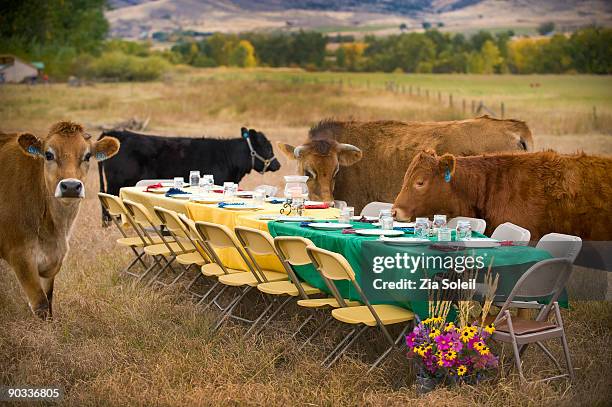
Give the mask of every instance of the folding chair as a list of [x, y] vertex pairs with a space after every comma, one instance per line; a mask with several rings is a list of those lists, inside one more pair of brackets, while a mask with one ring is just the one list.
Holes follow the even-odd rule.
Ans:
[[[149, 281], [149, 285], [153, 283], [165, 270], [169, 268], [176, 273], [171, 264], [178, 255], [184, 253], [196, 250], [188, 241], [176, 241], [173, 236], [164, 236], [159, 229], [157, 223], [144, 205], [128, 200], [123, 200], [124, 205], [133, 218], [135, 224], [145, 239], [152, 244], [144, 248], [145, 253], [151, 256], [153, 261], [150, 267], [141, 276], [139, 280], [144, 279], [150, 272], [159, 267], [157, 274]], [[150, 234], [151, 229], [158, 235], [154, 237], [159, 239], [162, 243], [153, 245], [154, 239]]]
[[234, 249], [245, 263], [247, 270], [235, 270], [238, 272], [226, 273], [227, 269], [221, 262], [215, 252], [214, 256], [224, 272], [218, 276], [218, 282], [228, 287], [236, 287], [242, 289], [230, 302], [226, 307], [220, 306], [216, 301], [224, 290], [221, 291], [213, 300], [222, 312], [222, 314], [217, 323], [214, 329], [219, 329], [224, 322], [229, 318], [233, 318], [252, 325], [256, 321], [243, 318], [233, 314], [234, 309], [238, 306], [242, 299], [254, 288], [261, 283], [272, 281], [287, 280], [287, 274], [266, 270], [256, 269], [245, 255], [240, 244], [236, 239], [229, 228], [223, 225], [205, 222], [196, 222], [196, 228], [206, 243], [214, 249]]
[[496, 239], [502, 241], [511, 241], [518, 245], [526, 245], [529, 243], [531, 235], [529, 230], [509, 222], [506, 222], [496, 227], [491, 236], [491, 238]]
[[[138, 278], [143, 274], [130, 271], [135, 265], [140, 264], [146, 271], [147, 266], [143, 259], [145, 252], [141, 249], [149, 245], [162, 243], [159, 238], [155, 238], [151, 241], [147, 241], [141, 233], [135, 223], [132, 217], [127, 210], [119, 197], [113, 195], [102, 193], [98, 193], [98, 197], [102, 205], [108, 212], [113, 222], [123, 237], [115, 241], [121, 246], [130, 248], [134, 254], [134, 258], [121, 272]], [[123, 216], [136, 233], [136, 236], [129, 236], [122, 222], [119, 219]]]
[[192, 239], [188, 230], [183, 221], [178, 216], [176, 212], [155, 205], [154, 210], [155, 214], [162, 222], [168, 232], [177, 244], [179, 248], [178, 250], [173, 250], [171, 244], [169, 248], [176, 261], [180, 266], [181, 272], [169, 283], [164, 283], [158, 280], [154, 282], [161, 285], [172, 285], [178, 281], [189, 269], [193, 265], [202, 265], [206, 263], [206, 254], [202, 252], [196, 241]]
[[393, 204], [391, 203], [379, 202], [375, 201], [369, 203], [365, 205], [360, 214], [362, 216], [379, 216], [381, 210], [390, 209], [391, 211]]
[[469, 221], [471, 226], [471, 230], [479, 233], [484, 234], [486, 227], [486, 221], [483, 219], [467, 217], [460, 216], [450, 219], [447, 223], [447, 227], [451, 229], [456, 229], [459, 221]]
[[[395, 340], [390, 336], [387, 326], [414, 321], [414, 314], [410, 311], [400, 307], [388, 304], [382, 304], [372, 305], [357, 282], [352, 267], [344, 257], [339, 254], [312, 246], [307, 246], [307, 252], [314, 266], [326, 280], [330, 289], [341, 307], [332, 310], [332, 315], [336, 320], [355, 326], [349, 333], [324, 360], [321, 365], [330, 368], [368, 328], [378, 326], [390, 346], [381, 354], [370, 368], [369, 372], [380, 364], [388, 354], [400, 344], [404, 338], [406, 331], [411, 327], [412, 323], [407, 323]], [[348, 308], [334, 283], [336, 281], [349, 281], [358, 293], [361, 300], [365, 305]]]
[[[554, 363], [562, 373], [561, 365], [541, 341], [560, 337], [562, 344], [568, 373], [542, 379], [537, 381], [546, 381], [564, 377], [568, 377], [573, 380], [574, 374], [562, 319], [557, 299], [562, 292], [568, 280], [572, 270], [572, 263], [566, 257], [541, 261], [532, 266], [517, 282], [494, 321], [496, 329], [492, 336], [493, 340], [512, 344], [516, 366], [521, 380], [526, 382], [522, 368], [521, 354], [525, 351], [528, 344], [535, 343]], [[512, 317], [509, 308], [513, 306], [517, 297], [523, 299], [536, 299], [547, 298], [547, 302], [540, 310], [535, 320]], [[547, 321], [552, 311], [554, 322]]]
[[[300, 281], [298, 276], [294, 272], [293, 267], [312, 264], [306, 250], [307, 246], [314, 246], [313, 242], [306, 238], [298, 236], [278, 236], [274, 238], [274, 246], [283, 266], [293, 283]], [[311, 298], [310, 295], [319, 294], [307, 292], [304, 288], [305, 283], [298, 284], [294, 284], [298, 291], [300, 299], [296, 302], [299, 306], [313, 311], [332, 308], [337, 308], [341, 306], [335, 298], [326, 296], [319, 298]], [[331, 313], [302, 344], [299, 348], [300, 350], [309, 343], [333, 320]], [[309, 316], [298, 328], [291, 337], [296, 337], [302, 330], [315, 316], [315, 312], [311, 312]], [[350, 306], [357, 306], [362, 305], [360, 302], [343, 299], [344, 303]], [[267, 290], [268, 285], [259, 285], [257, 289]]]
[[274, 245], [274, 241], [270, 234], [257, 229], [245, 227], [236, 227], [235, 232], [247, 255], [258, 272], [262, 274], [262, 269], [257, 260], [256, 256], [274, 256], [282, 263], [289, 279], [278, 281], [264, 282], [257, 285], [257, 289], [270, 297], [270, 304], [261, 314], [245, 335], [246, 338], [265, 315], [274, 305], [280, 296], [288, 296], [285, 300], [279, 303], [277, 307], [274, 311], [264, 322], [254, 334], [257, 335], [273, 320], [288, 303], [296, 297], [301, 296], [301, 298], [307, 299], [309, 295], [322, 293], [318, 289], [300, 281], [290, 268], [287, 268], [279, 256]]

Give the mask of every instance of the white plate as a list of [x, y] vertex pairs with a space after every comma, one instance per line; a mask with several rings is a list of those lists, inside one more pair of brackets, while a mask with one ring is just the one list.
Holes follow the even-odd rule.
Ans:
[[453, 242], [456, 246], [463, 246], [473, 248], [489, 248], [496, 247], [500, 246], [500, 242], [498, 240], [489, 238], [478, 238], [477, 237], [473, 238], [465, 239], [461, 241]]
[[232, 205], [226, 206], [220, 209], [233, 210], [259, 210], [263, 207], [250, 204], [246, 204], [244, 205]]
[[404, 234], [404, 231], [394, 230], [372, 229], [356, 229], [355, 232], [360, 235], [369, 236], [400, 236]]
[[184, 200], [188, 200], [191, 198], [192, 194], [172, 194], [168, 196], [171, 198]]
[[[376, 216], [363, 216], [363, 218], [365, 218], [365, 220], [370, 221], [376, 220], [379, 218]], [[359, 221], [362, 217], [362, 216], [361, 216], [356, 215], [351, 217], [351, 220], [355, 221]]]
[[150, 189], [147, 191], [145, 187], [145, 190], [143, 190], [147, 192], [159, 194], [164, 194], [170, 190], [170, 187], [162, 187], [160, 188], [156, 188]]
[[281, 215], [275, 220], [282, 222], [302, 222], [311, 221], [315, 219], [313, 217], [301, 216], [285, 216]]
[[201, 203], [218, 203], [223, 201], [223, 198], [218, 196], [208, 196], [196, 195], [192, 195], [189, 199], [194, 202]]
[[[410, 228], [415, 226], [415, 223], [413, 222], [402, 222], [394, 221], [393, 226], [393, 227]], [[379, 222], [375, 222], [374, 224], [373, 222], [373, 226], [380, 226], [380, 224]]]
[[379, 240], [383, 242], [388, 244], [399, 245], [422, 245], [431, 244], [432, 242], [427, 239], [412, 237], [406, 237], [392, 238], [381, 236]]
[[306, 206], [313, 206], [322, 205], [325, 203], [322, 201], [314, 201], [306, 200], [304, 204]]
[[334, 223], [323, 222], [319, 223], [309, 223], [308, 226], [309, 226], [316, 229], [331, 230], [336, 230], [348, 228], [352, 227], [352, 225], [347, 223]]
[[237, 191], [235, 194], [235, 196], [241, 197], [248, 196], [246, 197], [250, 197], [252, 196], [254, 192], [252, 191]]

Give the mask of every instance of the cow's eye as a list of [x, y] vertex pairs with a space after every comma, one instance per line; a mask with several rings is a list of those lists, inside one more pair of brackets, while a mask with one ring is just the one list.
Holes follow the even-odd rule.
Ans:
[[422, 180], [418, 180], [415, 182], [415, 186], [418, 188], [420, 188], [424, 186], [424, 181]]
[[309, 176], [310, 179], [316, 179], [316, 176], [312, 171], [306, 170], [304, 171], [304, 175]]
[[53, 153], [49, 151], [48, 150], [45, 154], [45, 158], [47, 161], [51, 161], [55, 159], [55, 157]]
[[88, 160], [89, 162], [92, 155], [91, 153], [87, 153], [84, 157], [83, 160], [88, 162]]

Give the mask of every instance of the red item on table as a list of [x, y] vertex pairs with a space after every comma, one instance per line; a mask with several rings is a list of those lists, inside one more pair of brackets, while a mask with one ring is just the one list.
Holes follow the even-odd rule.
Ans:
[[305, 205], [304, 209], [325, 209], [329, 208], [329, 203], [325, 202], [324, 203], [311, 205]]
[[342, 230], [342, 234], [356, 234], [356, 230], [353, 228], [346, 228]]
[[502, 246], [514, 246], [513, 242], [511, 241], [501, 241], [500, 244]]
[[150, 192], [151, 189], [156, 189], [161, 188], [164, 186], [160, 183], [156, 183], [158, 184], [149, 185], [145, 190], [146, 192]]

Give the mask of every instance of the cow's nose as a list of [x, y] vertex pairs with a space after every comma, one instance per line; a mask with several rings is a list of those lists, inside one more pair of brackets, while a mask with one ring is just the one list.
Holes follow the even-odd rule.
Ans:
[[83, 197], [83, 185], [81, 181], [72, 179], [67, 179], [69, 180], [64, 180], [60, 181], [59, 186], [59, 197], [66, 198], [78, 198]]

